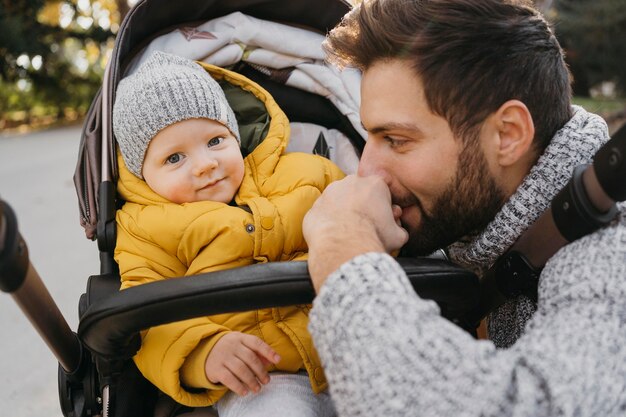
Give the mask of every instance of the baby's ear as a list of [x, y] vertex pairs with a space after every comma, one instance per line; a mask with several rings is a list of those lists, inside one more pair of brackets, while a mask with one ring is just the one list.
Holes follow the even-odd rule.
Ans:
[[534, 124], [530, 112], [524, 103], [518, 100], [509, 100], [502, 105], [492, 116], [497, 130], [498, 137], [497, 162], [502, 167], [508, 167], [528, 158], [530, 152], [534, 152], [533, 147], [533, 141], [535, 133]]

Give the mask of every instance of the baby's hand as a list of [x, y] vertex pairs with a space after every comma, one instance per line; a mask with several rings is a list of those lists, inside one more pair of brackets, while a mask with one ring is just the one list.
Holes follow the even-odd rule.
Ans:
[[205, 372], [208, 379], [213, 383], [220, 383], [239, 395], [246, 395], [249, 391], [258, 392], [261, 387], [260, 383], [267, 384], [270, 379], [266, 367], [271, 364], [277, 364], [280, 360], [280, 356], [267, 344], [258, 337], [237, 332], [231, 332], [221, 338], [214, 346], [208, 356], [205, 365]]

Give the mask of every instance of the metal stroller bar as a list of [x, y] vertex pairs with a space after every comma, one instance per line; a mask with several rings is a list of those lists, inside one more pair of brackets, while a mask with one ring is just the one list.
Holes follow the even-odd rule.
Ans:
[[102, 117], [103, 121], [102, 126], [102, 137], [103, 137], [101, 149], [102, 154], [101, 157], [101, 177], [102, 181], [111, 181], [111, 175], [109, 161], [114, 155], [110, 155], [109, 148], [109, 144], [111, 140], [110, 133], [110, 124], [111, 116], [109, 110], [109, 90], [111, 65], [112, 61], [110, 60], [106, 65], [103, 77], [102, 94], [101, 107], [102, 105]]
[[111, 273], [115, 268], [114, 262], [112, 258], [112, 252], [115, 245], [116, 235], [115, 212], [115, 185], [112, 179], [112, 174], [111, 161], [115, 161], [115, 155], [111, 154], [110, 144], [112, 143], [110, 100], [110, 90], [112, 59], [106, 65], [103, 81], [101, 106], [102, 124], [101, 159], [101, 182], [98, 191], [98, 198], [99, 216], [97, 224], [97, 239], [100, 252], [100, 257], [101, 273]]

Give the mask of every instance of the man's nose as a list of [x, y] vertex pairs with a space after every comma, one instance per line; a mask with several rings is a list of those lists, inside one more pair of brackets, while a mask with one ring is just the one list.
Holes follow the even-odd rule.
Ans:
[[194, 175], [199, 176], [204, 175], [215, 169], [218, 165], [217, 159], [210, 155], [204, 155], [196, 159], [194, 166]]
[[375, 145], [372, 140], [371, 140], [366, 143], [360, 159], [357, 172], [359, 176], [364, 176], [377, 175], [383, 178], [388, 185], [389, 183], [389, 175], [385, 167], [385, 159], [384, 152]]

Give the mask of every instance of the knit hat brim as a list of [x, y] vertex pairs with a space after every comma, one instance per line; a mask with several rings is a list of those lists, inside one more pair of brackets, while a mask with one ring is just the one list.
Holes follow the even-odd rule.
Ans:
[[146, 152], [150, 142], [159, 131], [172, 124], [189, 119], [204, 118], [217, 121], [225, 125], [240, 142], [238, 126], [235, 116], [219, 84], [198, 64], [190, 60], [174, 55], [156, 51], [139, 68], [135, 73], [121, 80], [117, 88], [115, 103], [113, 109], [113, 128], [116, 139], [127, 167], [136, 176], [143, 179], [142, 168]]

